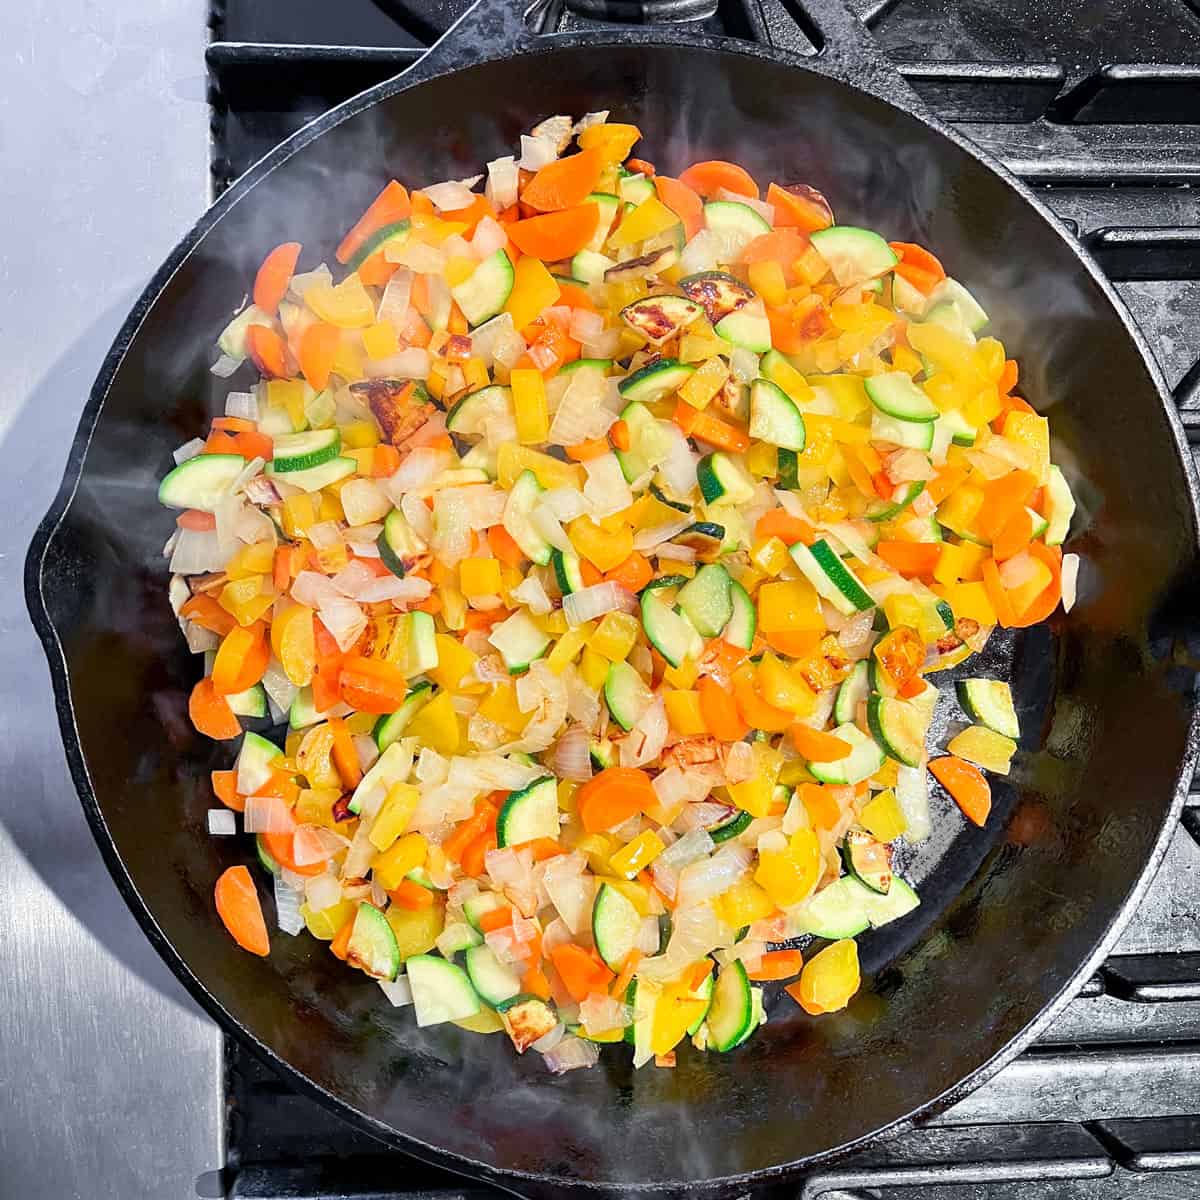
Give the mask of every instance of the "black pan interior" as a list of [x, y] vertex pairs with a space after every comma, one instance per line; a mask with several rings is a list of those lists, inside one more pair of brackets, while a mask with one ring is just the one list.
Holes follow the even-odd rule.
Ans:
[[[589, 1185], [673, 1185], [692, 1195], [703, 1182], [809, 1162], [903, 1118], [972, 1079], [1052, 1002], [1103, 938], [1150, 860], [1173, 802], [1193, 711], [1186, 677], [1171, 669], [1166, 601], [1193, 561], [1196, 533], [1190, 485], [1162, 399], [1129, 331], [1071, 248], [1011, 186], [917, 119], [841, 84], [752, 54], [656, 45], [603, 47], [596, 42], [476, 67], [396, 95], [324, 133], [241, 197], [184, 261], [139, 325], [112, 380], [69, 512], [46, 557], [42, 588], [66, 658], [79, 741], [94, 792], [93, 822], [113, 840], [133, 903], [231, 1023], [397, 1146], [432, 1154], [547, 1197]], [[642, 152], [670, 174], [694, 158], [732, 157], [763, 179], [809, 182], [828, 194], [842, 223], [861, 223], [934, 248], [991, 312], [995, 332], [1020, 359], [1023, 391], [1053, 421], [1057, 457], [1079, 483], [1082, 530], [1072, 547], [1086, 556], [1079, 604], [1070, 617], [995, 646], [990, 666], [1012, 673], [1025, 724], [1024, 750], [984, 832], [934, 805], [940, 831], [911, 866], [925, 901], [917, 914], [862, 943], [869, 984], [845, 1013], [813, 1021], [783, 997], [753, 1042], [729, 1056], [681, 1053], [677, 1069], [632, 1071], [622, 1051], [604, 1054], [600, 1068], [552, 1079], [533, 1054], [516, 1061], [507, 1042], [442, 1027], [422, 1032], [314, 941], [276, 936], [269, 961], [239, 952], [214, 919], [211, 884], [227, 864], [249, 860], [248, 845], [205, 835], [209, 769], [229, 765], [230, 751], [197, 737], [186, 721], [186, 697], [196, 674], [167, 605], [161, 547], [172, 525], [153, 497], [172, 448], [198, 433], [224, 393], [207, 372], [216, 333], [238, 304], [264, 251], [281, 240], [302, 240], [306, 268], [324, 257], [389, 174], [411, 184], [472, 175], [544, 114], [600, 109], [643, 128]]]

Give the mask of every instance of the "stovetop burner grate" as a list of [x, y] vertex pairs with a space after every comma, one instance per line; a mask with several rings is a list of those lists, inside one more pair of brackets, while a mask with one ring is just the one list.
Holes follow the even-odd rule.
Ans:
[[[1174, 391], [1189, 439], [1200, 444], [1200, 123], [1200, 14], [1182, 0], [1128, 0], [1085, 12], [1019, 0], [856, 0], [883, 44], [923, 100], [1032, 185], [1092, 251], [1146, 334]], [[1163, 866], [1115, 952], [1040, 1040], [984, 1087], [922, 1129], [877, 1142], [869, 1150], [802, 1183], [763, 1196], [952, 1200], [1126, 1200], [1133, 1196], [1167, 1200], [1200, 1195], [1200, 1027], [1200, 785], [1196, 784]], [[278, 142], [329, 107], [407, 67], [468, 5], [455, 0], [216, 0], [207, 55], [212, 105], [212, 187], [217, 193]], [[227, 1045], [229, 1194], [247, 1198], [481, 1200], [498, 1194], [393, 1153], [292, 1090], [235, 1045]], [[772, 23], [772, 0], [721, 0], [703, 28], [737, 37]]]

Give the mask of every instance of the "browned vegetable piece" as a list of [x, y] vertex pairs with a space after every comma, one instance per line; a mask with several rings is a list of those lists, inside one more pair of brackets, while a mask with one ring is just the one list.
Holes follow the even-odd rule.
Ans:
[[400, 449], [426, 422], [437, 409], [422, 385], [413, 381], [377, 379], [359, 382], [351, 385], [352, 392], [365, 398], [383, 434], [384, 440]]
[[509, 1003], [500, 1013], [505, 1028], [518, 1052], [522, 1053], [534, 1043], [554, 1029], [557, 1024], [557, 1018], [554, 1011], [546, 1002], [535, 996], [523, 995]]
[[604, 277], [605, 282], [640, 279], [667, 269], [677, 261], [678, 254], [672, 245], [651, 252], [634, 259], [627, 260], [605, 270]]
[[685, 296], [702, 306], [710, 323], [715, 324], [753, 299], [756, 295], [751, 288], [736, 277], [720, 271], [707, 271], [685, 277], [679, 285]]
[[631, 303], [621, 311], [621, 317], [629, 326], [653, 344], [660, 345], [703, 316], [703, 310], [700, 305], [683, 297], [670, 295], [648, 297]]

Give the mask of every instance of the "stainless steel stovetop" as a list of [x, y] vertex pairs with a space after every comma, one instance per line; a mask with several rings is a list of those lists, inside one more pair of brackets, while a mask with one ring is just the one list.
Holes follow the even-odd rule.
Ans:
[[[0, 4], [0, 38], [8, 49], [0, 132], [7, 168], [0, 186], [0, 326], [6, 358], [0, 412], [4, 521], [0, 531], [0, 1034], [0, 1198], [176, 1200], [201, 1196], [464, 1196], [453, 1178], [407, 1165], [281, 1086], [224, 1041], [151, 951], [110, 881], [83, 818], [63, 761], [44, 662], [24, 610], [19, 578], [27, 541], [57, 487], [85, 395], [122, 317], [158, 263], [221, 185], [306, 117], [405, 65], [463, 4], [454, 0], [223, 0], [210, 13], [203, 0], [113, 0], [107, 5]], [[930, 102], [1032, 181], [1093, 246], [1152, 341], [1192, 429], [1200, 423], [1200, 75], [1200, 19], [1184, 0], [1065, 0], [1051, 11], [1028, 0], [858, 0], [881, 15], [879, 36]], [[1155, 882], [1108, 964], [1035, 1047], [925, 1131], [891, 1142], [808, 1184], [802, 1194], [932, 1200], [1182, 1200], [1200, 1196], [1200, 845], [1200, 795], [1196, 795]], [[323, 44], [366, 46], [364, 53], [312, 49]], [[278, 104], [279, 78], [295, 82]]]

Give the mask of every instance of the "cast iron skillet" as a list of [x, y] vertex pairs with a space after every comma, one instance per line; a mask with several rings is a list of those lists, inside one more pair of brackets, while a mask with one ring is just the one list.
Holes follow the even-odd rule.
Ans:
[[[165, 959], [218, 1022], [303, 1088], [395, 1147], [530, 1196], [641, 1188], [719, 1196], [792, 1175], [965, 1096], [1029, 1041], [1110, 947], [1164, 849], [1194, 757], [1192, 675], [1171, 665], [1171, 638], [1197, 554], [1196, 481], [1178, 424], [1146, 347], [1095, 266], [1026, 189], [917, 107], [836, 0], [807, 0], [823, 55], [807, 61], [757, 46], [642, 29], [535, 38], [516, 17], [514, 0], [483, 0], [419, 66], [341, 106], [274, 151], [231, 188], [171, 255], [131, 313], [89, 398], [58, 497], [27, 557], [27, 601], [48, 655], [70, 767], [101, 849], [130, 906]], [[196, 736], [186, 720], [186, 696], [197, 675], [168, 607], [162, 545], [172, 525], [154, 498], [172, 448], [204, 428], [225, 390], [208, 374], [215, 339], [268, 247], [301, 239], [307, 265], [320, 260], [390, 174], [412, 183], [471, 175], [544, 115], [600, 109], [642, 127], [645, 152], [670, 174], [694, 158], [733, 157], [760, 178], [810, 182], [829, 196], [840, 219], [928, 245], [981, 297], [1003, 342], [1020, 357], [1023, 392], [1052, 419], [1057, 452], [1082, 501], [1070, 547], [1085, 557], [1078, 607], [1045, 627], [994, 640], [984, 667], [1012, 679], [1025, 731], [1022, 751], [985, 830], [965, 827], [943, 796], [934, 803], [935, 835], [905, 867], [924, 898], [918, 913], [861, 940], [867, 986], [844, 1014], [811, 1020], [785, 998], [769, 1005], [771, 1021], [746, 1047], [728, 1055], [681, 1052], [677, 1069], [631, 1071], [627, 1054], [606, 1052], [598, 1069], [552, 1078], [534, 1054], [518, 1060], [507, 1042], [442, 1026], [423, 1032], [311, 939], [275, 936], [269, 960], [243, 954], [219, 927], [210, 897], [220, 870], [250, 857], [247, 841], [208, 837], [209, 770], [229, 765], [231, 750]], [[957, 715], [946, 701], [935, 736]]]

